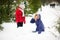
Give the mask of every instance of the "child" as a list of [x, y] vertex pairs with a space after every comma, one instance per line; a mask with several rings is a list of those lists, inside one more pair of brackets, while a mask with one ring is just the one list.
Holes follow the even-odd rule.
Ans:
[[37, 30], [32, 32], [38, 32], [39, 35], [43, 30], [44, 32], [44, 26], [41, 20], [41, 18], [40, 14], [36, 14], [34, 18], [31, 19], [30, 23], [36, 23], [36, 27], [37, 25], [36, 29]]
[[23, 21], [25, 24], [25, 17], [23, 15], [22, 8], [20, 8], [19, 5], [16, 9], [16, 11], [15, 15], [17, 24], [17, 28], [20, 27], [24, 26], [23, 25]]

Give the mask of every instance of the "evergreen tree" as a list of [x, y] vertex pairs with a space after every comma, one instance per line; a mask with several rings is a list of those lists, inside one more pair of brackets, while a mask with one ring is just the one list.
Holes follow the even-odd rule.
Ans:
[[[3, 27], [1, 27], [1, 24], [4, 22], [10, 22], [11, 20], [12, 17], [13, 19], [14, 10], [15, 12], [16, 5], [20, 3], [20, 0], [16, 1], [18, 0], [0, 0], [0, 28], [2, 31]], [[14, 2], [15, 1], [17, 2]], [[18, 3], [18, 1], [19, 1], [19, 2]]]

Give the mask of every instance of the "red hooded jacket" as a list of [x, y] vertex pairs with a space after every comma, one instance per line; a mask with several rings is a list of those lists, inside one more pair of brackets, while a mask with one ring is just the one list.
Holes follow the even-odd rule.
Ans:
[[15, 16], [16, 18], [16, 22], [24, 22], [25, 24], [25, 17], [23, 17], [23, 12], [18, 8], [17, 7]]

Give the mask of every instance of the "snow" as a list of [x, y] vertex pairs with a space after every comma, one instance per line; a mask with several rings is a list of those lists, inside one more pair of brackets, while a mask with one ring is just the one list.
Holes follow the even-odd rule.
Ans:
[[[32, 24], [30, 23], [30, 20], [32, 17], [26, 17], [26, 24], [23, 25], [23, 27], [19, 27], [18, 29], [17, 26], [15, 22], [11, 22], [11, 23], [4, 23], [2, 25], [4, 27], [4, 30], [0, 32], [0, 40], [58, 40], [58, 38], [57, 37], [55, 37], [56, 35], [58, 36], [58, 32], [55, 30], [55, 28], [52, 28], [54, 24], [55, 21], [57, 20], [57, 17], [60, 15], [59, 13], [60, 13], [60, 9], [58, 8], [59, 6], [57, 6], [55, 8], [52, 8], [48, 5], [44, 7], [42, 6], [42, 11], [40, 11], [40, 9], [38, 10], [38, 12], [36, 13], [41, 14], [41, 18], [43, 22], [45, 27], [45, 32], [42, 32], [41, 34], [38, 34], [38, 33], [34, 33], [32, 31], [34, 31], [36, 29], [36, 25], [35, 24]], [[57, 9], [57, 11], [55, 9]], [[57, 15], [57, 13], [59, 14]], [[48, 27], [50, 27], [50, 29]], [[59, 13], [58, 12], [59, 12]], [[54, 33], [54, 34], [53, 34]]]

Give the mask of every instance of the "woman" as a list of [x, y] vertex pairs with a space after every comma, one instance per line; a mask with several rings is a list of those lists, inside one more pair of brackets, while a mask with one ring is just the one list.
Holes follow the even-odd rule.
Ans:
[[16, 14], [15, 15], [17, 24], [17, 28], [20, 27], [24, 26], [23, 25], [23, 21], [25, 24], [25, 16], [24, 18], [23, 13], [21, 9], [23, 9], [18, 6], [16, 9]]
[[37, 25], [36, 29], [37, 30], [32, 32], [38, 32], [39, 35], [43, 30], [44, 32], [44, 26], [41, 20], [41, 18], [40, 14], [36, 14], [34, 18], [31, 19], [30, 23], [36, 23], [36, 27]]

